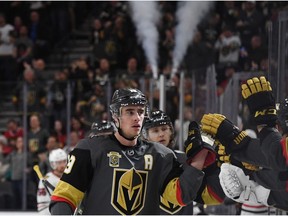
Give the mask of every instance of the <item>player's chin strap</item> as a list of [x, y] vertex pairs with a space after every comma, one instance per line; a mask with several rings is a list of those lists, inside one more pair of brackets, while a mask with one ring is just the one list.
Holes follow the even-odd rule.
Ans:
[[118, 132], [121, 136], [127, 140], [132, 141], [139, 137], [139, 135], [135, 136], [131, 138], [128, 137], [124, 135], [123, 131], [121, 130], [123, 129], [118, 128]]
[[119, 125], [119, 127], [116, 126], [116, 123], [115, 125], [118, 131], [119, 135], [126, 139], [127, 140], [132, 141], [138, 138], [140, 134], [136, 135], [138, 136], [131, 137], [127, 137], [124, 133], [120, 126], [120, 122], [118, 119]]

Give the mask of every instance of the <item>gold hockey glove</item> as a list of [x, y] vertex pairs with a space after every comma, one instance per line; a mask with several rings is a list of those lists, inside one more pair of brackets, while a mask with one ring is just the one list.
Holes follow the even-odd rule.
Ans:
[[248, 144], [251, 139], [244, 131], [240, 131], [237, 126], [236, 126], [223, 115], [219, 114], [204, 114], [201, 120], [202, 128], [203, 131], [209, 134], [216, 139], [218, 139], [225, 147], [228, 154], [243, 147]]
[[271, 86], [269, 81], [267, 81], [265, 77], [261, 76], [260, 78], [255, 77], [251, 79], [248, 79], [246, 84], [241, 84], [243, 98], [247, 101], [247, 104], [254, 121], [255, 125], [266, 125], [270, 127], [274, 127], [276, 125], [277, 117], [275, 102], [274, 96], [273, 95]]

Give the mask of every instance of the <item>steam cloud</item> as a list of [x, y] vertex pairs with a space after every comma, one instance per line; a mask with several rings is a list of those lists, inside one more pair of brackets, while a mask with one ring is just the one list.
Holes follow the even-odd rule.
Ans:
[[157, 24], [160, 18], [160, 12], [159, 14], [160, 9], [158, 7], [157, 2], [151, 1], [129, 1], [130, 5], [132, 9], [132, 18], [137, 30], [138, 39], [142, 44], [144, 50], [149, 63], [151, 66], [154, 78], [156, 79], [158, 76], [157, 62], [158, 56], [158, 43], [159, 37], [158, 35]]
[[178, 22], [175, 33], [175, 47], [173, 53], [173, 67], [171, 77], [176, 73], [179, 66], [185, 54], [187, 49], [193, 38], [198, 25], [201, 20], [206, 14], [213, 5], [213, 2], [205, 1], [189, 1], [185, 2], [178, 2], [178, 8], [176, 14], [176, 18]]

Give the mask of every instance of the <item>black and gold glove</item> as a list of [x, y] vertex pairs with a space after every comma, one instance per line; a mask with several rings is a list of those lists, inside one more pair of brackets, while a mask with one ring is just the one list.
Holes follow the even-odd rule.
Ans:
[[200, 131], [200, 128], [197, 122], [193, 121], [191, 123], [190, 121], [189, 127], [188, 136], [184, 144], [185, 151], [188, 159], [187, 160], [188, 162], [192, 160], [191, 159], [201, 151], [204, 149], [208, 149], [208, 153], [205, 160], [204, 167], [206, 167], [214, 163], [216, 159], [216, 153], [213, 147], [210, 145], [204, 142], [202, 139]]
[[226, 148], [226, 152], [229, 154], [235, 150], [237, 150], [243, 147], [248, 144], [251, 139], [246, 133], [245, 131], [240, 131], [237, 126], [236, 126], [223, 115], [219, 114], [204, 114], [201, 120], [202, 128], [203, 131], [209, 134], [216, 139], [218, 139]]
[[229, 154], [226, 153], [226, 151], [225, 146], [223, 146], [218, 140], [214, 140], [216, 145], [215, 149], [217, 153], [217, 164], [220, 168], [223, 162], [224, 163], [229, 163], [239, 167], [243, 169], [246, 175], [251, 173], [251, 171], [255, 171], [259, 170], [259, 167], [255, 165], [244, 162], [241, 162], [235, 159], [234, 159], [233, 155]]
[[222, 163], [228, 163], [232, 162], [230, 160], [230, 155], [227, 154], [225, 149], [225, 145], [224, 147], [218, 140], [215, 140], [216, 147], [215, 148], [215, 149], [217, 153], [217, 164], [220, 168]]
[[275, 104], [275, 100], [273, 95], [271, 86], [269, 81], [267, 81], [265, 77], [261, 76], [260, 78], [255, 77], [251, 79], [248, 79], [246, 84], [241, 84], [243, 98], [247, 101], [247, 104], [250, 112], [256, 125], [266, 125], [270, 127], [274, 127], [276, 125], [277, 117], [276, 109]]

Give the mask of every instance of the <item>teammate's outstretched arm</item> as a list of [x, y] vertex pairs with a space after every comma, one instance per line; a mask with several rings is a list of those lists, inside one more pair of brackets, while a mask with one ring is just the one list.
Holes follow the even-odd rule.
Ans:
[[267, 159], [269, 163], [273, 169], [287, 171], [288, 167], [288, 154], [287, 141], [281, 143], [282, 136], [276, 128], [277, 118], [276, 106], [274, 97], [270, 83], [264, 76], [259, 77], [255, 77], [251, 79], [248, 79], [246, 83], [241, 85], [243, 99], [246, 101], [253, 120], [259, 132], [259, 136], [261, 144], [260, 147], [263, 153]]

